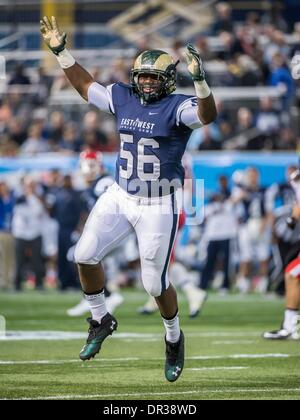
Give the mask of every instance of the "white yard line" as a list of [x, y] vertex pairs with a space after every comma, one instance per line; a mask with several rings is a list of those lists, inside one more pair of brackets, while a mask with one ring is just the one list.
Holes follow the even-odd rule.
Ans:
[[269, 354], [236, 354], [230, 355], [202, 356], [193, 356], [188, 358], [191, 360], [210, 360], [229, 359], [258, 359], [279, 358], [288, 358], [291, 356], [287, 354], [273, 353]]
[[223, 341], [214, 341], [210, 344], [215, 345], [237, 345], [235, 344], [241, 345], [256, 344], [257, 342], [258, 341], [244, 340], [229, 340], [225, 341], [225, 340]]
[[[22, 361], [6, 361], [0, 360], [0, 365], [24, 365], [28, 364], [29, 365], [33, 364], [40, 365], [59, 365], [77, 363], [82, 363], [84, 362], [79, 359], [71, 359], [67, 360], [40, 360], [32, 361], [34, 360]], [[91, 363], [100, 362], [120, 362], [137, 361], [141, 359], [137, 357], [126, 357], [124, 358], [104, 358], [96, 360], [92, 360], [94, 361]]]
[[250, 332], [245, 331], [243, 332], [235, 331], [229, 332], [231, 331], [225, 332], [214, 331], [212, 332], [194, 333], [190, 333], [184, 334], [190, 337], [214, 338], [220, 338], [225, 337], [223, 338], [230, 337], [260, 337], [261, 335], [261, 331], [248, 331]]
[[[205, 356], [206, 355], [186, 357], [186, 360], [215, 360], [238, 359], [255, 359], [284, 358], [288, 358], [292, 356], [288, 354], [282, 354], [237, 354], [227, 355]], [[33, 364], [40, 365], [60, 365], [72, 363], [82, 363], [81, 359], [71, 359], [67, 360], [30, 360], [24, 361], [0, 360], [0, 365], [29, 365]], [[137, 361], [146, 360], [151, 361], [160, 360], [164, 360], [164, 358], [150, 358], [130, 357], [124, 358], [101, 358], [93, 360], [91, 363], [114, 362], [120, 362]]]
[[231, 366], [233, 367], [211, 367], [193, 368], [187, 368], [184, 370], [191, 371], [220, 371], [224, 370], [227, 371], [242, 370], [249, 369], [249, 367], [235, 366]]
[[[0, 338], [3, 341], [14, 341], [47, 340], [62, 340], [85, 340], [87, 336], [87, 333], [83, 332], [52, 331], [47, 331], [7, 331], [6, 336]], [[163, 334], [155, 333], [135, 333], [125, 332], [123, 333], [116, 333], [110, 338], [125, 340], [151, 340], [162, 339]]]
[[[62, 341], [65, 340], [85, 340], [87, 335], [85, 332], [55, 331], [17, 331], [10, 330], [12, 331], [7, 331], [5, 336], [0, 336], [0, 341], [22, 341], [41, 340], [45, 341], [58, 340]], [[228, 337], [232, 338], [237, 337], [260, 337], [260, 332], [252, 332], [206, 332], [192, 333], [186, 332], [186, 337], [193, 338], [224, 338]], [[135, 333], [125, 332], [123, 333], [116, 333], [111, 337], [112, 339], [127, 340], [153, 340], [153, 341], [162, 339], [163, 335], [162, 333]]]
[[180, 391], [158, 392], [138, 393], [104, 394], [89, 394], [87, 395], [83, 394], [61, 395], [30, 398], [27, 397], [18, 399], [14, 398], [10, 400], [56, 400], [79, 399], [104, 399], [113, 398], [118, 399], [128, 397], [146, 398], [158, 396], [157, 397], [165, 396], [166, 397], [176, 395], [196, 395], [219, 394], [232, 394], [263, 393], [273, 393], [277, 392], [284, 393], [296, 393], [300, 392], [300, 388], [281, 388], [227, 388], [208, 390], [210, 389], [204, 390], [202, 389], [190, 391]]
[[209, 295], [209, 298], [208, 298], [210, 302], [218, 303], [219, 302], [232, 304], [233, 303], [254, 304], [252, 303], [259, 304], [272, 304], [280, 302], [283, 300], [281, 297], [273, 296], [266, 296], [260, 295], [262, 296], [255, 295], [251, 296], [243, 295], [228, 295], [224, 296], [216, 295]]
[[1, 338], [1, 341], [18, 341], [41, 340], [69, 340], [82, 339], [86, 339], [87, 333], [77, 332], [55, 331], [43, 331], [7, 331], [6, 336]]

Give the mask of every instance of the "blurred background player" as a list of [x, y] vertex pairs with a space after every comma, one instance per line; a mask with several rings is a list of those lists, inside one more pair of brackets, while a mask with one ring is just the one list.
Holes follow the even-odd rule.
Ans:
[[50, 288], [55, 288], [59, 287], [58, 268], [59, 238], [59, 221], [54, 218], [54, 208], [58, 193], [62, 187], [63, 177], [62, 173], [55, 167], [43, 174], [41, 186], [45, 211], [45, 215], [42, 228], [43, 255], [45, 259], [46, 286]]
[[56, 288], [58, 279], [57, 276], [57, 260], [58, 256], [59, 228], [59, 224], [57, 220], [52, 216], [52, 210], [51, 206], [48, 206], [44, 199], [45, 208], [45, 212], [44, 217], [42, 223], [42, 255], [44, 259], [45, 263], [45, 285], [50, 288]]
[[293, 173], [297, 170], [297, 166], [291, 165], [286, 168], [285, 174], [286, 178], [284, 182], [272, 184], [266, 191], [267, 209], [268, 213], [272, 215], [273, 235], [273, 244], [272, 248], [273, 252], [273, 256], [274, 270], [271, 271], [270, 275], [272, 282], [272, 288], [278, 295], [283, 295], [285, 291], [284, 268], [297, 257], [300, 246], [300, 223], [298, 222], [294, 229], [287, 229], [286, 221], [292, 212], [296, 198], [295, 192], [291, 185], [290, 178]]
[[38, 195], [36, 183], [31, 176], [26, 176], [23, 180], [23, 189], [21, 193], [16, 199], [12, 217], [12, 232], [14, 239], [15, 247], [16, 269], [14, 286], [17, 291], [21, 290], [23, 286], [23, 282], [26, 278], [27, 269], [30, 268], [35, 278], [35, 283], [38, 289], [43, 289], [43, 280], [45, 273], [45, 269], [42, 254], [42, 229], [45, 212], [41, 197]]
[[[106, 191], [108, 187], [114, 183], [113, 177], [105, 171], [103, 164], [103, 157], [101, 152], [97, 152], [87, 149], [81, 153], [79, 162], [81, 175], [82, 175], [86, 184], [86, 189], [81, 194], [81, 198], [83, 202], [87, 217], [91, 212], [99, 197]], [[111, 280], [115, 279], [118, 273], [119, 264], [118, 257], [118, 249], [105, 258], [103, 262], [103, 267], [106, 274], [106, 289], [105, 287], [106, 305], [109, 313], [114, 313], [115, 309], [122, 303], [124, 299], [121, 294], [116, 291], [112, 293], [109, 291], [109, 287], [112, 287]], [[69, 309], [67, 312], [69, 316], [80, 316], [90, 311], [90, 307], [88, 302], [84, 297], [76, 306]], [[71, 253], [73, 256], [75, 246], [72, 249]]]
[[[285, 300], [286, 306], [284, 314], [284, 319], [281, 328], [278, 330], [263, 333], [263, 337], [266, 339], [275, 340], [283, 340], [287, 339], [298, 340], [300, 339], [300, 326], [299, 322], [300, 298], [300, 254], [284, 268], [285, 274]], [[287, 220], [288, 227], [293, 229], [300, 220], [300, 172], [298, 169], [292, 173], [290, 177], [291, 183], [295, 191], [297, 199], [297, 203], [293, 209], [292, 216]], [[297, 251], [300, 252], [300, 247]]]
[[268, 278], [269, 262], [271, 248], [270, 215], [267, 214], [266, 205], [266, 189], [260, 185], [260, 174], [258, 169], [251, 167], [245, 172], [243, 182], [233, 190], [233, 199], [238, 208], [239, 220], [239, 231], [238, 238], [240, 258], [240, 271], [236, 286], [240, 292], [247, 293], [251, 288], [251, 265], [253, 261], [259, 261], [259, 275], [255, 289], [263, 293], [267, 290], [269, 282]]
[[200, 289], [205, 291], [208, 289], [210, 281], [214, 279], [214, 274], [218, 265], [223, 277], [221, 288], [223, 294], [229, 293], [230, 287], [230, 264], [231, 250], [233, 242], [236, 238], [238, 229], [236, 216], [234, 210], [234, 204], [230, 197], [227, 184], [222, 177], [220, 193], [215, 194], [211, 197], [210, 201], [205, 207], [205, 222], [203, 235], [207, 244], [207, 255], [203, 270], [201, 270]]
[[13, 289], [16, 262], [15, 257], [14, 240], [11, 231], [12, 218], [15, 199], [13, 193], [6, 182], [0, 181], [0, 289]]
[[70, 174], [67, 174], [62, 177], [62, 183], [55, 196], [55, 202], [52, 209], [54, 217], [58, 223], [58, 277], [60, 282], [59, 286], [62, 291], [70, 289], [80, 289], [76, 268], [73, 263], [68, 260], [68, 253], [74, 242], [74, 237], [78, 239], [77, 231], [79, 233], [84, 222], [84, 212], [83, 203], [81, 199], [80, 194], [75, 188], [73, 179]]

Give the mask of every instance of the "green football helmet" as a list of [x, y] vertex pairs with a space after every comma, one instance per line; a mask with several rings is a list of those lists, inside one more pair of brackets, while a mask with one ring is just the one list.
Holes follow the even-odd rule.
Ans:
[[[159, 50], [149, 50], [143, 52], [136, 58], [133, 69], [131, 71], [131, 76], [130, 80], [134, 93], [140, 97], [142, 101], [148, 103], [156, 101], [170, 94], [176, 90], [176, 67], [178, 63], [174, 63], [173, 58], [166, 52]], [[145, 85], [140, 85], [139, 80], [140, 76], [144, 74], [157, 75], [157, 85], [155, 91], [148, 93], [144, 92]]]

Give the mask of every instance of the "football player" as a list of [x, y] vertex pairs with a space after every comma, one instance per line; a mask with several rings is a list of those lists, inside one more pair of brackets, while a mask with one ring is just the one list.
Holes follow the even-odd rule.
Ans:
[[134, 230], [137, 236], [141, 263], [142, 282], [147, 292], [155, 298], [160, 310], [166, 331], [166, 351], [165, 374], [167, 380], [173, 382], [177, 380], [182, 372], [184, 363], [184, 336], [179, 324], [177, 295], [168, 278], [168, 267], [178, 223], [178, 216], [181, 207], [180, 196], [184, 178], [184, 170], [181, 163], [182, 157], [192, 130], [212, 122], [216, 117], [216, 107], [212, 93], [206, 82], [202, 62], [198, 53], [192, 45], [188, 45], [186, 54], [189, 71], [194, 81], [196, 97], [172, 94], [176, 89], [176, 65], [170, 55], [160, 50], [151, 50], [141, 53], [136, 59], [132, 70], [130, 84], [118, 83], [105, 87], [95, 81], [91, 75], [77, 63], [66, 47], [66, 34], [59, 29], [55, 17], [50, 18], [44, 17], [41, 21], [41, 31], [46, 44], [55, 55], [70, 82], [83, 98], [100, 109], [115, 116], [121, 144], [116, 166], [116, 182], [98, 200], [89, 217], [75, 251], [75, 259], [78, 264], [81, 284], [86, 298], [89, 302], [92, 315], [87, 343], [79, 354], [82, 360], [89, 360], [98, 353], [105, 338], [116, 330], [118, 324], [115, 318], [107, 311], [104, 293], [104, 272], [100, 261]]
[[239, 217], [240, 224], [239, 228], [238, 239], [240, 254], [240, 272], [236, 286], [241, 293], [246, 293], [250, 290], [251, 284], [250, 274], [251, 270], [251, 263], [254, 258], [259, 261], [260, 269], [260, 280], [255, 289], [262, 293], [266, 292], [269, 284], [268, 273], [271, 244], [270, 216], [266, 211], [266, 189], [260, 186], [260, 174], [257, 168], [251, 167], [246, 170], [242, 184], [238, 186], [234, 189], [232, 197], [237, 206], [237, 210], [240, 212]]
[[[279, 330], [264, 333], [263, 336], [265, 339], [276, 340], [287, 340], [285, 339], [300, 340], [299, 312], [300, 308], [300, 253], [299, 256], [290, 263], [288, 265], [285, 270], [285, 285], [286, 289], [285, 293], [286, 299], [286, 306], [283, 324]], [[295, 191], [297, 199], [297, 203], [294, 207], [292, 217], [288, 221], [289, 227], [295, 227], [296, 223], [300, 220], [300, 171], [296, 169], [290, 176], [291, 180], [291, 184]]]
[[293, 165], [287, 167], [286, 174], [286, 180], [282, 183], [276, 183], [271, 185], [268, 189], [266, 195], [266, 200], [267, 210], [272, 216], [273, 245], [275, 252], [273, 256], [275, 265], [275, 268], [271, 275], [271, 281], [276, 287], [275, 291], [279, 294], [284, 294], [285, 286], [284, 271], [283, 273], [282, 267], [287, 265], [297, 257], [300, 246], [300, 238], [299, 234], [300, 230], [300, 224], [294, 229], [287, 229], [286, 221], [293, 209], [295, 201], [295, 192], [290, 183], [290, 175], [296, 171], [297, 167]]

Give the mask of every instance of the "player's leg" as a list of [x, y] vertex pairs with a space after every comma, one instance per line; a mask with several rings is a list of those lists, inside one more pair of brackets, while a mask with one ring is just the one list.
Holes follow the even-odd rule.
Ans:
[[[178, 262], [174, 262], [170, 265], [169, 272], [170, 280], [175, 287], [181, 289], [185, 295], [189, 306], [189, 316], [194, 319], [200, 312], [207, 298], [207, 293], [203, 290], [196, 286], [191, 278], [190, 274], [186, 268], [182, 263]], [[155, 313], [159, 309], [154, 297], [149, 296], [147, 302], [141, 307], [137, 310], [141, 314], [145, 314], [147, 315]]]
[[8, 233], [4, 232], [0, 232], [0, 288], [9, 289], [13, 287], [13, 282], [15, 262], [14, 253], [14, 246], [13, 237]]
[[224, 276], [223, 283], [221, 287], [221, 291], [227, 293], [230, 289], [230, 253], [231, 243], [230, 238], [226, 240], [220, 241], [221, 249], [222, 247], [223, 264]]
[[283, 325], [283, 328], [292, 333], [294, 338], [299, 338], [299, 334], [297, 334], [296, 327], [299, 315], [300, 303], [300, 258], [297, 258], [287, 267], [285, 275], [286, 301], [286, 307]]
[[[109, 284], [112, 276], [117, 277], [118, 268], [119, 266], [117, 258], [117, 254], [120, 252], [119, 247], [110, 254], [105, 257], [102, 262], [101, 265], [105, 273], [105, 285], [104, 292], [106, 301], [106, 307], [109, 313], [113, 314], [115, 310], [124, 300], [120, 293], [116, 290], [111, 288]], [[78, 317], [90, 312], [90, 306], [88, 301], [83, 297], [78, 304], [67, 310], [67, 314], [72, 317]], [[75, 246], [71, 248], [70, 257], [70, 261], [74, 262], [74, 252]]]
[[285, 275], [286, 299], [286, 307], [284, 315], [284, 320], [281, 328], [278, 330], [264, 333], [263, 337], [267, 339], [279, 340], [288, 339], [292, 339], [297, 340], [300, 338], [298, 321], [299, 321], [300, 297], [300, 258], [297, 258], [289, 264], [286, 270]]
[[189, 307], [189, 316], [194, 319], [200, 312], [207, 298], [207, 291], [203, 290], [196, 286], [192, 278], [190, 273], [184, 265], [180, 262], [175, 261], [170, 267], [169, 273], [170, 279], [174, 285], [182, 290], [186, 297]]
[[[168, 197], [164, 199], [163, 209], [160, 204], [154, 205], [140, 205], [141, 215], [138, 222], [135, 226], [135, 230], [137, 235], [141, 264], [141, 273], [143, 285], [148, 294], [154, 297], [161, 308], [162, 315], [169, 318], [176, 312], [178, 308], [176, 295], [173, 291], [172, 286], [168, 292], [170, 286], [168, 272], [170, 258], [177, 230], [178, 220], [178, 215], [175, 211], [175, 207], [174, 198]], [[165, 293], [170, 293], [170, 301], [165, 302]]]
[[141, 272], [143, 284], [147, 292], [156, 299], [157, 304], [160, 310], [166, 331], [166, 359], [165, 374], [168, 381], [175, 381], [179, 377], [182, 371], [184, 363], [184, 337], [179, 325], [178, 307], [177, 296], [175, 288], [170, 284], [168, 276], [168, 269], [172, 250], [178, 226], [178, 213], [175, 194], [164, 198], [161, 205], [145, 205], [141, 206], [141, 216], [135, 228], [138, 240], [141, 260]]
[[200, 288], [203, 290], [207, 290], [209, 285], [209, 283], [213, 278], [214, 271], [218, 253], [219, 253], [218, 245], [217, 241], [209, 241], [207, 249], [207, 257], [206, 261], [201, 277]]
[[149, 296], [146, 302], [140, 307], [137, 310], [138, 313], [144, 315], [149, 315], [153, 314], [158, 311], [159, 308], [158, 307], [155, 298], [151, 296]]
[[264, 259], [259, 261], [259, 276], [255, 285], [254, 290], [259, 293], [263, 294], [267, 293], [269, 285], [269, 276], [268, 278], [269, 270], [269, 259]]
[[269, 284], [269, 263], [271, 252], [271, 236], [267, 230], [259, 236], [255, 246], [255, 253], [256, 257], [260, 264], [259, 269], [259, 275], [258, 280], [255, 286], [254, 290], [262, 294], [267, 292]]
[[43, 279], [45, 275], [45, 264], [41, 253], [42, 245], [42, 238], [40, 237], [34, 240], [33, 240], [31, 245], [32, 249], [32, 254], [31, 259], [33, 271], [35, 275], [36, 279], [36, 288], [39, 289], [43, 289]]
[[116, 247], [133, 229], [126, 217], [121, 211], [118, 201], [109, 189], [98, 201], [87, 221], [82, 235], [75, 249], [75, 260], [78, 264], [80, 280], [85, 297], [89, 303], [91, 314], [89, 336], [86, 344], [80, 354], [80, 357], [83, 361], [89, 359], [99, 352], [103, 340], [117, 328], [117, 320], [107, 311], [104, 292], [105, 278], [103, 268], [101, 263], [102, 259]]
[[125, 298], [121, 295], [119, 286], [115, 282], [119, 274], [120, 262], [120, 257], [119, 257], [121, 250], [122, 245], [121, 245], [103, 259], [103, 267], [106, 274], [106, 286], [105, 290], [106, 302], [106, 306], [109, 313], [113, 314], [119, 305], [120, 306], [123, 302]]
[[297, 315], [299, 314], [300, 302], [300, 280], [299, 276], [287, 273], [286, 274], [285, 278], [286, 290], [286, 307], [292, 311]]
[[252, 254], [252, 247], [251, 240], [249, 234], [247, 224], [239, 227], [238, 239], [239, 251], [240, 267], [238, 277], [236, 284], [237, 289], [241, 293], [248, 293], [251, 286], [250, 273]]
[[81, 285], [84, 292], [89, 295], [95, 291], [103, 289], [105, 285], [105, 277], [103, 268], [101, 262], [107, 254], [117, 247], [122, 240], [133, 230], [132, 226], [128, 221], [126, 217], [122, 212], [114, 196], [108, 190], [97, 202], [87, 221], [80, 239], [76, 246], [75, 253], [75, 260], [78, 265]]
[[23, 277], [23, 273], [26, 262], [26, 253], [27, 241], [20, 239], [16, 238], [15, 241], [15, 252], [16, 266], [16, 270], [14, 284], [16, 290], [21, 290], [22, 286]]
[[7, 271], [5, 264], [5, 234], [0, 231], [0, 290], [3, 288], [5, 288], [5, 283], [6, 279]]

